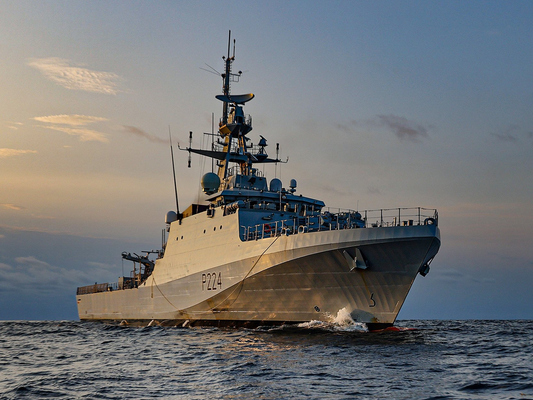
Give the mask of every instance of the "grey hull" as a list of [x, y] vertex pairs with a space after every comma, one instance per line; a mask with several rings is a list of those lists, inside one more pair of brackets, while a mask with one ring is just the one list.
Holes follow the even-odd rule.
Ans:
[[[350, 315], [353, 320], [375, 327], [383, 327], [393, 324], [420, 269], [434, 257], [441, 245], [437, 226], [421, 226], [405, 228], [375, 228], [370, 237], [359, 237], [357, 241], [338, 242], [291, 251], [278, 251], [263, 255], [257, 259], [252, 258], [206, 270], [158, 285], [156, 277], [147, 285], [134, 289], [90, 294], [77, 296], [80, 319], [85, 320], [125, 321], [145, 325], [153, 321], [169, 325], [189, 324], [194, 325], [245, 326], [272, 325], [316, 320], [332, 322], [341, 310]], [[199, 285], [211, 271], [224, 277], [224, 287], [219, 287], [214, 278], [212, 286]], [[356, 248], [363, 255], [366, 269], [354, 268], [347, 256], [354, 254]], [[191, 304], [191, 300], [202, 296], [206, 299]]]

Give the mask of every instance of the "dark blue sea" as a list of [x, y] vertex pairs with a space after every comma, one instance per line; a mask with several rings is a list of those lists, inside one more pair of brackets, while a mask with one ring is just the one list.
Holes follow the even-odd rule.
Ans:
[[410, 330], [369, 333], [363, 325], [326, 325], [315, 323], [272, 329], [236, 329], [151, 327], [139, 328], [69, 321], [40, 322], [0, 321], [0, 399], [290, 399], [533, 399], [533, 321], [401, 321], [396, 325]]

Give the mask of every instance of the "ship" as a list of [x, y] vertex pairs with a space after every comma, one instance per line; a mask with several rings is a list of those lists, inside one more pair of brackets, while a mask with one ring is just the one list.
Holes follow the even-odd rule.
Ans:
[[191, 154], [212, 159], [212, 171], [202, 176], [201, 183], [203, 200], [196, 202], [180, 213], [176, 189], [176, 210], [166, 213], [161, 249], [132, 254], [124, 252], [121, 257], [134, 263], [132, 272], [113, 283], [98, 283], [77, 288], [76, 300], [80, 320], [133, 325], [244, 327], [251, 328], [297, 324], [313, 321], [330, 323], [342, 313], [354, 322], [364, 324], [372, 331], [389, 328], [393, 325], [417, 276], [426, 276], [441, 244], [437, 209], [417, 207], [365, 210], [328, 208], [323, 201], [297, 193], [297, 180], [291, 179], [287, 188], [278, 177], [268, 180], [259, 166], [285, 163], [279, 157], [279, 144], [274, 158], [267, 154], [267, 140], [261, 135], [256, 145], [251, 143], [252, 119], [243, 109], [256, 96], [252, 93], [237, 95], [231, 94], [231, 83], [238, 81], [242, 72], [231, 72], [235, 57], [235, 40], [231, 54], [231, 31], [227, 55], [223, 57], [222, 94], [214, 96], [222, 102], [222, 117], [210, 148], [192, 148], [192, 132], [188, 147], [181, 149]]

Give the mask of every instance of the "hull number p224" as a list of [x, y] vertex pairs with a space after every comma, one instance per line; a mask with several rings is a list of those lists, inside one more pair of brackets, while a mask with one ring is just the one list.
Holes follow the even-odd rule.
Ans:
[[218, 273], [215, 272], [211, 273], [206, 273], [202, 274], [202, 290], [214, 290], [221, 289], [222, 287], [222, 281], [221, 272]]

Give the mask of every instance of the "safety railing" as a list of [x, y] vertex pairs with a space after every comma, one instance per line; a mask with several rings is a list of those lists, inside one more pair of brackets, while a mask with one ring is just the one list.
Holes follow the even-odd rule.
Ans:
[[295, 217], [288, 219], [267, 222], [249, 226], [241, 225], [241, 240], [245, 241], [262, 239], [271, 237], [321, 231], [351, 229], [427, 225], [438, 224], [438, 213], [436, 209], [418, 208], [403, 208], [368, 210], [359, 212], [352, 210], [348, 210], [327, 208], [320, 214], [303, 217]]
[[118, 290], [118, 283], [95, 283], [94, 285], [90, 285], [77, 288], [77, 295], [91, 294], [96, 293], [109, 291]]
[[394, 208], [362, 211], [361, 213], [366, 223], [364, 227], [380, 227], [403, 226], [438, 224], [438, 210], [418, 207], [417, 207], [415, 208]]

